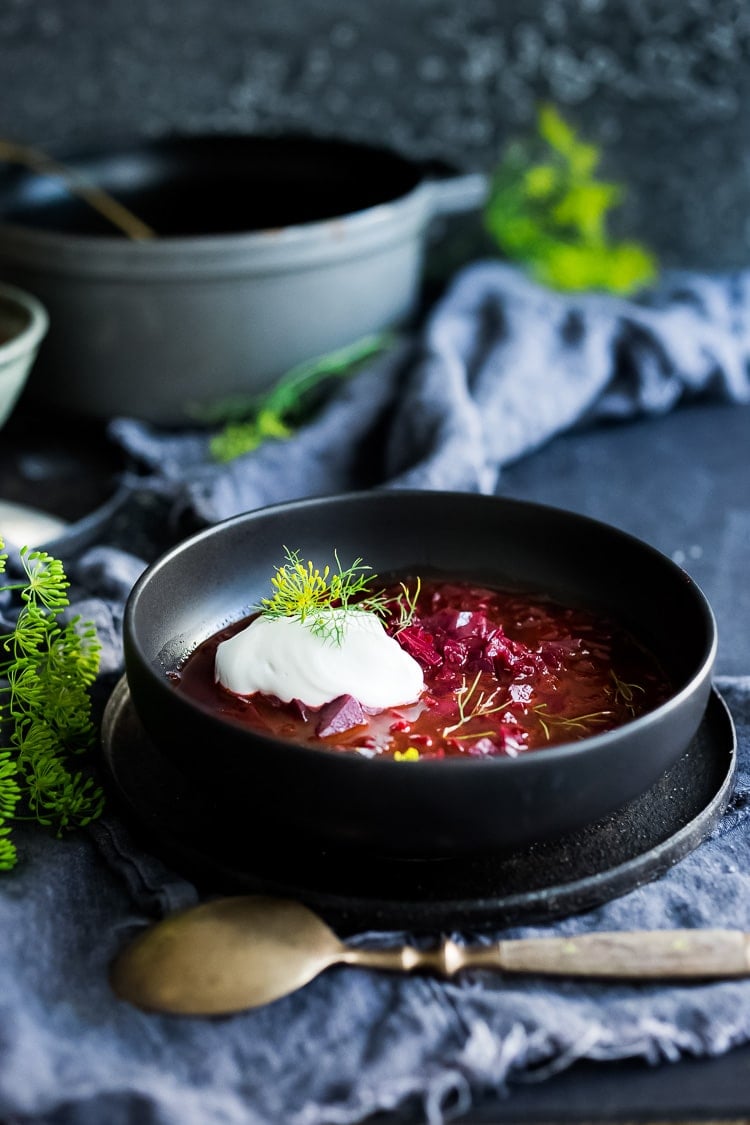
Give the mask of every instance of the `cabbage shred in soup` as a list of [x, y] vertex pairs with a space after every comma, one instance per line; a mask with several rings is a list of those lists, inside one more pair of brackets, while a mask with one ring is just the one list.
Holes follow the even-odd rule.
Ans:
[[453, 758], [513, 757], [609, 731], [658, 706], [670, 693], [671, 685], [655, 659], [622, 627], [589, 611], [557, 604], [542, 597], [450, 581], [406, 581], [381, 587], [385, 603], [396, 607], [404, 585], [414, 591], [406, 624], [403, 612], [389, 612], [382, 617], [385, 630], [421, 667], [424, 686], [415, 702], [384, 708], [367, 707], [350, 694], [343, 694], [315, 708], [296, 698], [288, 702], [258, 690], [246, 696], [226, 689], [214, 676], [218, 644], [246, 629], [252, 618], [246, 618], [217, 633], [199, 646], [173, 678], [178, 689], [224, 718], [277, 738], [341, 752], [406, 761]]

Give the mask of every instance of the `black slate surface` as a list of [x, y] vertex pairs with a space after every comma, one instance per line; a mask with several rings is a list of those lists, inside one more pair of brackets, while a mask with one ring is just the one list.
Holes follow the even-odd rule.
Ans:
[[497, 493], [571, 509], [615, 525], [645, 540], [680, 564], [703, 589], [717, 617], [719, 636], [717, 675], [750, 675], [750, 408], [704, 402], [685, 406], [666, 416], [569, 433], [503, 471]]

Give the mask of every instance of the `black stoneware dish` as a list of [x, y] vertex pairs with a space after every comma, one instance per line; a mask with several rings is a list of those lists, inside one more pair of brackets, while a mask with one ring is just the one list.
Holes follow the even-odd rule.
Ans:
[[[186, 775], [213, 789], [226, 804], [227, 816], [242, 817], [263, 830], [269, 845], [293, 837], [374, 854], [420, 858], [479, 853], [555, 837], [596, 820], [648, 789], [683, 754], [705, 712], [716, 648], [716, 624], [704, 595], [685, 572], [655, 549], [612, 527], [566, 511], [513, 500], [462, 493], [382, 491], [293, 502], [237, 516], [187, 539], [151, 566], [136, 584], [126, 607], [124, 630], [126, 670], [134, 707], [149, 736]], [[244, 616], [269, 590], [269, 582], [286, 545], [321, 565], [362, 557], [376, 573], [409, 572], [531, 590], [614, 617], [658, 658], [676, 688], [665, 704], [614, 731], [515, 758], [424, 761], [410, 765], [293, 745], [224, 721], [174, 689], [167, 675], [200, 643], [225, 625]]]

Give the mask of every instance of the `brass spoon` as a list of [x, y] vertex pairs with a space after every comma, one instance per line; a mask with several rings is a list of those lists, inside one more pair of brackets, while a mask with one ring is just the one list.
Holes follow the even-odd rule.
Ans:
[[433, 950], [421, 951], [410, 946], [381, 950], [352, 948], [341, 942], [321, 919], [298, 902], [255, 896], [217, 899], [167, 918], [142, 934], [115, 960], [110, 979], [116, 995], [144, 1009], [180, 1014], [219, 1015], [261, 1006], [299, 989], [331, 965], [342, 964], [396, 971], [426, 970], [449, 976], [465, 968], [623, 979], [710, 979], [750, 975], [750, 935], [734, 930], [674, 930], [588, 934], [576, 937], [501, 940], [484, 947], [468, 947], [446, 939]]
[[156, 232], [136, 216], [127, 208], [102, 189], [91, 183], [78, 172], [59, 163], [40, 150], [33, 147], [0, 139], [0, 161], [20, 164], [39, 174], [53, 177], [62, 181], [69, 192], [83, 200], [129, 238], [135, 240], [146, 240], [156, 237]]

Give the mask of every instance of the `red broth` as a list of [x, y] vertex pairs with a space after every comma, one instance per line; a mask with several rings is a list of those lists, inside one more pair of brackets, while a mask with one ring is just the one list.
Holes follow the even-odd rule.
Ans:
[[[417, 703], [364, 714], [365, 721], [322, 737], [318, 734], [351, 721], [347, 697], [318, 709], [258, 693], [247, 697], [235, 695], [213, 680], [217, 644], [244, 628], [252, 618], [246, 618], [218, 632], [197, 648], [173, 678], [178, 689], [225, 718], [273, 736], [321, 748], [403, 760], [500, 756], [512, 757], [611, 730], [656, 707], [670, 695], [670, 684], [653, 656], [615, 623], [581, 609], [559, 605], [544, 598], [454, 582], [423, 582], [412, 623], [399, 631], [395, 618], [383, 624], [421, 665], [426, 687]], [[396, 584], [385, 589], [396, 597], [400, 588]]]

